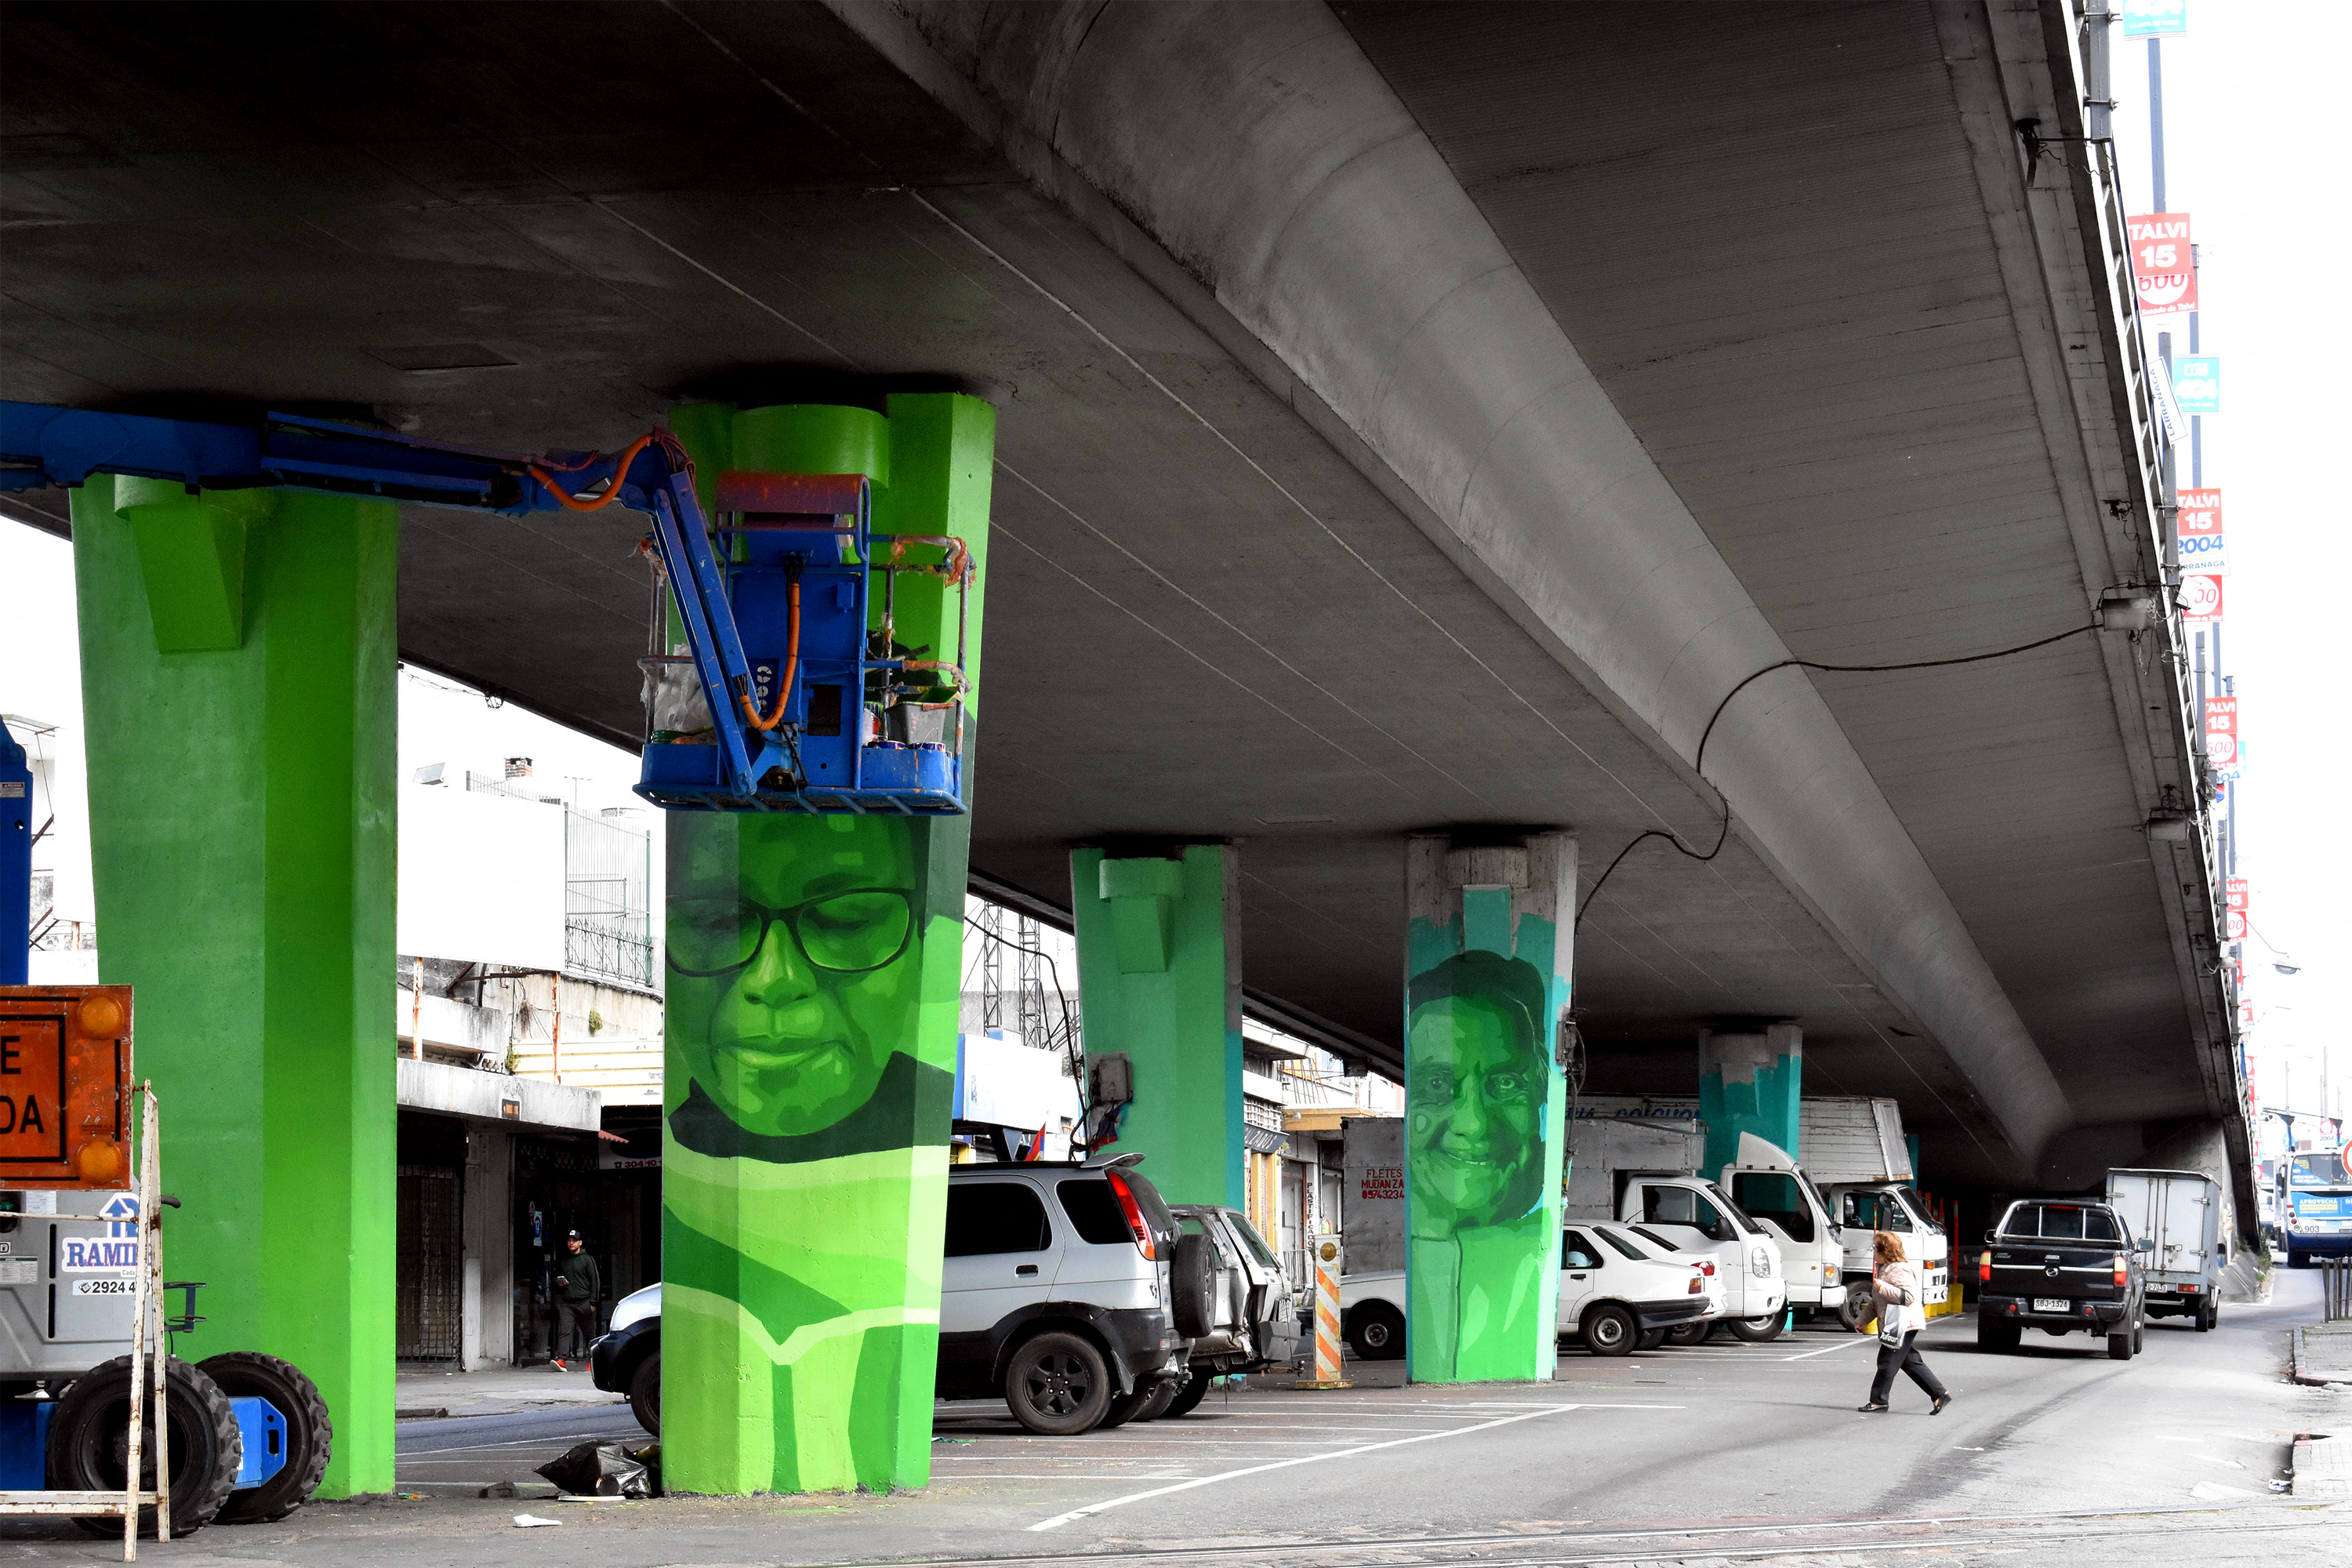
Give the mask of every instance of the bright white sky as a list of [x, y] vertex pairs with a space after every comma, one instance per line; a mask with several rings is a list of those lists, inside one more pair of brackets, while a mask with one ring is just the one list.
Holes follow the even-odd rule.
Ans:
[[[2339, 382], [2352, 357], [2352, 318], [2332, 294], [2352, 255], [2352, 209], [2342, 177], [2352, 146], [2327, 79], [2352, 53], [2352, 4], [2190, 0], [2189, 36], [2162, 43], [2168, 210], [2190, 213], [2201, 258], [2200, 351], [2222, 358], [2223, 414], [2204, 418], [2204, 482], [2221, 489], [2231, 563], [2222, 644], [2225, 670], [2236, 676], [2246, 759], [2238, 816], [2255, 931], [2302, 967], [2295, 976], [2278, 975], [2263, 941], [2245, 944], [2258, 1093], [2268, 1103], [2320, 1110], [2319, 1058], [2334, 1054], [2331, 1089], [2340, 1104], [2352, 1089], [2352, 1053], [2340, 1045], [2352, 1007], [2352, 857], [2341, 808], [2352, 743], [2347, 737], [2342, 599], [2352, 580], [2352, 539], [2345, 526], [2346, 410]], [[2132, 184], [2131, 212], [2149, 211], [2147, 45], [2117, 37], [2114, 52], [2116, 136]]]
[[[2257, 941], [2247, 944], [2259, 1090], [2267, 1101], [2319, 1110], [2318, 1064], [2333, 1054], [2332, 1098], [2352, 1100], [2352, 1050], [2338, 1045], [2352, 1007], [2352, 856], [2343, 808], [2352, 745], [2346, 733], [2344, 602], [2352, 585], [2352, 537], [2345, 524], [2345, 371], [2352, 363], [2352, 313], [2336, 293], [2352, 255], [2352, 209], [2341, 180], [2351, 149], [2326, 77], [2302, 63], [2352, 61], [2352, 5], [2330, 0], [2191, 0], [2189, 36], [2164, 43], [2168, 208], [2192, 214], [2202, 260], [2201, 351], [2222, 357], [2225, 413], [2204, 419], [2205, 483], [2222, 489], [2231, 563], [2222, 652], [2241, 699], [2247, 775], [2239, 806], [2242, 874], [2250, 879]], [[403, 776], [426, 762], [490, 769], [507, 753], [533, 755], [538, 784], [590, 809], [628, 802], [634, 758], [510, 707], [495, 711], [422, 674], [403, 683]], [[0, 616], [0, 710], [57, 721], [79, 735], [79, 700], [68, 547], [26, 528], [0, 521], [0, 573], [8, 613]], [[2130, 211], [2148, 211], [2147, 45], [2116, 40], [2116, 136], [2134, 188]], [[88, 910], [87, 844], [78, 823], [67, 823], [53, 850], [61, 910]], [[77, 796], [79, 758], [63, 760], [61, 794]], [[2270, 969], [2274, 953], [2291, 954], [2302, 972], [2288, 977]]]

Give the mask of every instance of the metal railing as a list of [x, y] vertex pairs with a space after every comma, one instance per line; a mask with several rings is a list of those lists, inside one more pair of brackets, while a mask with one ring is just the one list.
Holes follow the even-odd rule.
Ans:
[[2319, 1259], [2325, 1300], [2325, 1319], [2329, 1321], [2352, 1320], [2352, 1258]]

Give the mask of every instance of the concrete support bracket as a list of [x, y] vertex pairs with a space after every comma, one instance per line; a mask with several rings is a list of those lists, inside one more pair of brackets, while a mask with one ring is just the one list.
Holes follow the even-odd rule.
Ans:
[[1183, 870], [1181, 861], [1152, 858], [1102, 860], [1098, 877], [1101, 900], [1108, 904], [1114, 949], [1120, 973], [1133, 974], [1166, 972], [1173, 936], [1173, 901], [1182, 894]]

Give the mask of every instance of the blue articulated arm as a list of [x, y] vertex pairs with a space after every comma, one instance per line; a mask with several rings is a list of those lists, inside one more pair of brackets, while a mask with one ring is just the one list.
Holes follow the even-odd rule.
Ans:
[[[591, 511], [614, 503], [652, 516], [654, 543], [669, 581], [712, 721], [708, 742], [648, 746], [640, 794], [664, 806], [746, 810], [961, 812], [960, 758], [925, 758], [920, 777], [894, 757], [905, 776], [866, 785], [859, 741], [827, 779], [813, 780], [800, 752], [809, 699], [789, 657], [772, 718], [761, 719], [760, 700], [775, 681], [773, 662], [755, 668], [737, 619], [735, 590], [746, 565], [716, 559], [688, 453], [671, 434], [658, 429], [616, 453], [556, 453], [536, 458], [490, 452], [303, 416], [272, 413], [253, 426], [0, 402], [0, 491], [81, 484], [97, 472], [176, 482], [194, 491], [276, 487], [497, 512]], [[847, 552], [858, 563], [871, 561], [863, 481], [857, 480], [854, 528], [835, 528], [828, 517], [721, 529], [741, 535], [761, 527], [792, 529], [804, 555], [810, 540], [853, 534]], [[861, 697], [873, 669], [885, 680], [904, 662], [857, 658], [847, 676]], [[863, 565], [838, 614], [856, 616], [856, 636], [863, 645], [866, 605]], [[800, 563], [780, 562], [769, 545], [768, 566], [789, 572], [793, 584], [790, 639], [797, 653]]]

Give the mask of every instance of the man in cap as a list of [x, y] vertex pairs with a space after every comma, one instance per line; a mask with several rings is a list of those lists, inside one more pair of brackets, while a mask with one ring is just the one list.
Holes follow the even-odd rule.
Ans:
[[582, 1236], [576, 1229], [567, 1232], [564, 1256], [558, 1267], [553, 1282], [557, 1321], [552, 1364], [558, 1371], [570, 1371], [567, 1357], [584, 1357], [596, 1328], [597, 1310], [602, 1292], [601, 1275], [595, 1259], [585, 1252]]

